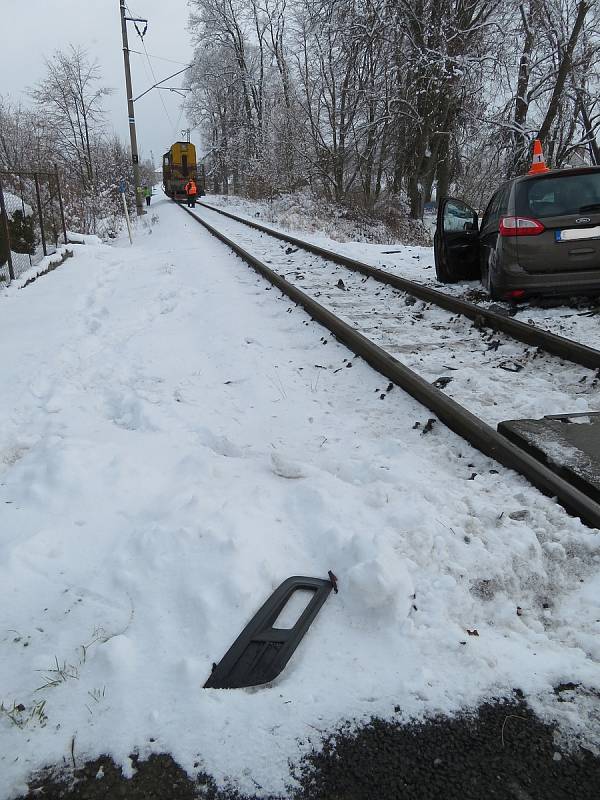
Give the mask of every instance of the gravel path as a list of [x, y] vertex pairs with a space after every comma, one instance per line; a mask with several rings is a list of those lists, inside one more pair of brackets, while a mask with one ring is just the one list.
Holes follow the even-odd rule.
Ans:
[[[543, 723], [517, 698], [514, 704], [482, 705], [477, 716], [447, 720], [441, 719], [410, 726], [377, 720], [356, 732], [343, 732], [331, 736], [320, 750], [314, 751], [291, 771], [300, 783], [285, 796], [291, 800], [436, 800], [440, 798], [519, 800], [596, 800], [600, 795], [600, 759], [583, 749], [569, 755], [556, 746], [553, 728]], [[58, 779], [47, 773], [31, 784], [27, 800], [42, 796], [51, 800], [114, 800], [196, 800], [284, 800], [259, 793], [251, 796], [219, 790], [211, 777], [202, 772], [193, 780], [168, 756], [160, 755], [140, 763], [133, 757], [136, 774], [127, 780], [109, 758], [99, 758]]]

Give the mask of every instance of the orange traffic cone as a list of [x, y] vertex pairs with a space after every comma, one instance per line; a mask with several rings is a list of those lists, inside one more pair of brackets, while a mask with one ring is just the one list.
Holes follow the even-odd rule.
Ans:
[[527, 174], [538, 174], [550, 171], [545, 162], [541, 143], [539, 139], [535, 139], [534, 141], [532, 165]]

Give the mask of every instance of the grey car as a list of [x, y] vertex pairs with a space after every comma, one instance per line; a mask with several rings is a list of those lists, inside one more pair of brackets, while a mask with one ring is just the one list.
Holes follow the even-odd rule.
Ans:
[[446, 283], [479, 278], [492, 298], [515, 300], [537, 295], [600, 295], [600, 167], [584, 167], [550, 171], [540, 174], [520, 176], [505, 183], [493, 194], [479, 224], [477, 212], [461, 200], [453, 198], [443, 198], [439, 204], [434, 244], [436, 273], [439, 280]]

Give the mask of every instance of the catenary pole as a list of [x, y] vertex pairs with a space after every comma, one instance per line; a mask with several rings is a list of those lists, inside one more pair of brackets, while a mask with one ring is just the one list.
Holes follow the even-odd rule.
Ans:
[[139, 177], [139, 162], [136, 133], [133, 96], [130, 70], [129, 53], [127, 33], [127, 26], [125, 14], [125, 0], [119, 0], [120, 7], [124, 62], [130, 134], [131, 150], [133, 166], [135, 197], [137, 214], [142, 215], [143, 211]]

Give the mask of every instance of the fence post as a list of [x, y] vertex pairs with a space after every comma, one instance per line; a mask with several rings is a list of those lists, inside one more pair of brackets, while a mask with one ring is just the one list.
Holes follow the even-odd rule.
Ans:
[[50, 232], [52, 236], [52, 241], [56, 249], [58, 246], [59, 236], [56, 223], [55, 212], [55, 199], [52, 187], [52, 181], [54, 176], [50, 173], [45, 173], [47, 179], [49, 200], [49, 207], [51, 211], [50, 228]]
[[0, 181], [0, 215], [6, 239], [7, 247], [7, 258], [8, 262], [9, 278], [11, 281], [15, 279], [13, 268], [11, 248], [10, 235], [3, 191], [1, 179]]
[[65, 221], [64, 210], [62, 199], [60, 184], [60, 179], [57, 165], [55, 165], [55, 172], [57, 184], [57, 189], [61, 218], [64, 237], [64, 244], [67, 245], [67, 234]]
[[41, 235], [42, 244], [44, 256], [47, 256], [47, 251], [45, 235], [41, 201], [38, 174], [34, 172], [34, 178], [36, 193], [38, 212]]

